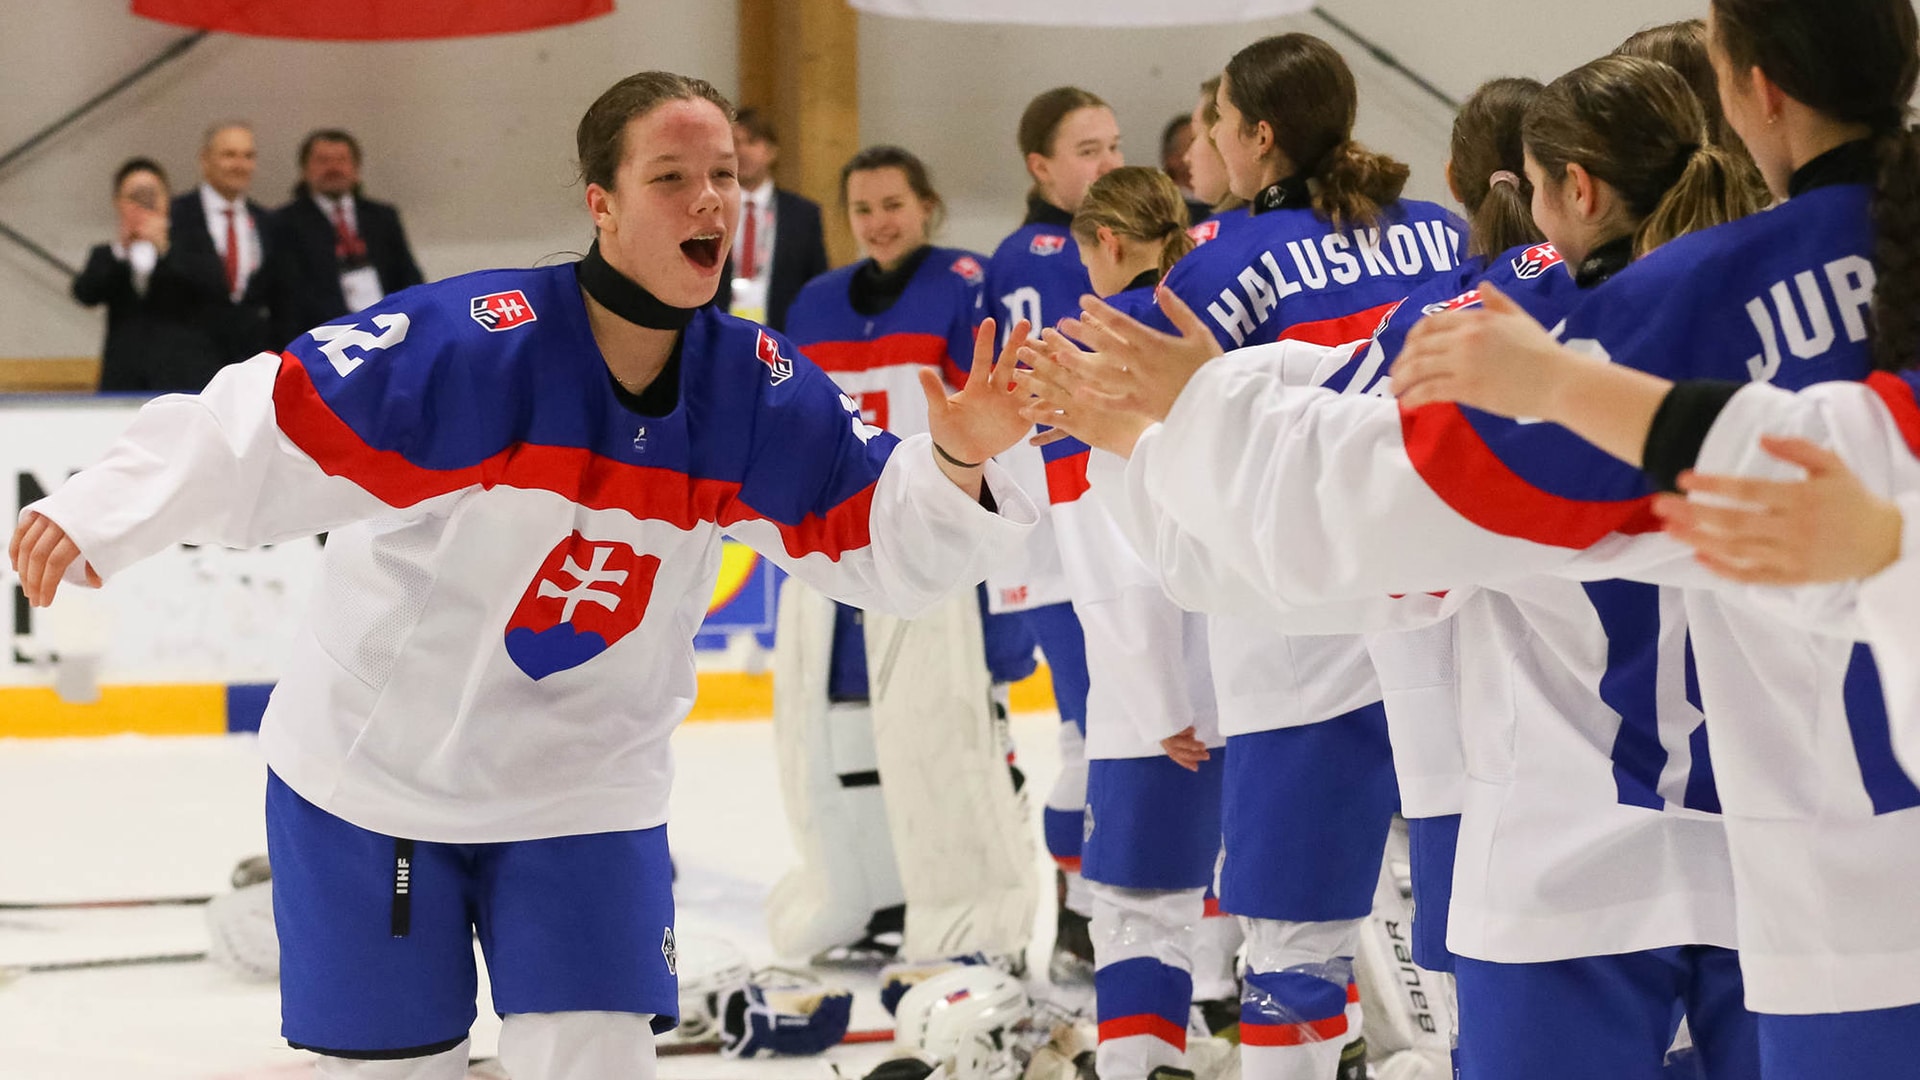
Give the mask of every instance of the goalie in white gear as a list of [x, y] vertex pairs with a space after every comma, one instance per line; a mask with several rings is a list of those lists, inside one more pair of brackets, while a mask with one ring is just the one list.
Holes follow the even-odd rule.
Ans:
[[[1034, 672], [1034, 641], [1021, 616], [987, 614], [983, 595], [957, 598], [911, 622], [866, 614], [791, 581], [783, 588], [775, 654], [775, 720], [783, 793], [801, 864], [777, 885], [768, 903], [773, 944], [784, 956], [812, 956], [816, 963], [881, 965], [890, 959], [927, 960], [969, 952], [1021, 957], [1031, 933], [1037, 885], [1023, 800], [1005, 729], [1006, 685]], [[856, 154], [842, 169], [841, 192], [856, 238], [870, 258], [814, 279], [797, 297], [788, 316], [787, 335], [857, 402], [868, 421], [904, 436], [928, 430], [927, 409], [918, 381], [928, 368], [958, 386], [972, 362], [973, 329], [984, 272], [976, 256], [927, 243], [941, 204], [918, 157], [899, 147], [875, 146]]]

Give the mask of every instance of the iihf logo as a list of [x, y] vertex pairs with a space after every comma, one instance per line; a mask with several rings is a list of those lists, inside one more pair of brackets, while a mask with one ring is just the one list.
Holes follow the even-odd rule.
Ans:
[[1513, 271], [1516, 277], [1525, 280], [1537, 278], [1549, 268], [1559, 265], [1563, 260], [1562, 256], [1552, 244], [1540, 244], [1528, 248], [1512, 261]]
[[771, 371], [771, 385], [778, 386], [792, 377], [794, 373], [793, 361], [780, 355], [778, 341], [763, 330], [758, 332], [756, 347], [756, 355]]
[[669, 926], [664, 929], [661, 950], [669, 975], [677, 976], [677, 949], [673, 927]]
[[615, 541], [591, 541], [575, 530], [548, 554], [507, 623], [504, 648], [517, 667], [535, 680], [578, 666], [601, 654], [637, 627], [644, 616], [661, 562], [657, 556], [639, 556], [629, 545]]
[[514, 290], [471, 298], [470, 307], [471, 317], [489, 332], [497, 332], [511, 329], [537, 320], [537, 316], [521, 291]]
[[1041, 234], [1033, 237], [1030, 243], [1030, 253], [1039, 256], [1046, 256], [1055, 254], [1064, 249], [1066, 237], [1055, 234]]

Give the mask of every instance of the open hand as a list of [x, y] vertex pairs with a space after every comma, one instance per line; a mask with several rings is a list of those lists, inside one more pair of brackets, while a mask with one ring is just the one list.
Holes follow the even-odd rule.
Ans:
[[1032, 440], [1039, 446], [1067, 434], [1097, 448], [1128, 458], [1141, 433], [1154, 423], [1154, 419], [1125, 405], [1088, 383], [1088, 372], [1111, 362], [1100, 354], [1088, 352], [1051, 328], [1021, 352], [1021, 358], [1029, 368], [1022, 380], [1032, 395], [1023, 412], [1026, 420], [1053, 428]]
[[1805, 480], [1780, 481], [1684, 472], [1677, 480], [1682, 491], [1705, 500], [1663, 494], [1655, 500], [1654, 512], [1665, 521], [1668, 533], [1695, 549], [1698, 561], [1724, 578], [1750, 584], [1793, 585], [1863, 578], [1879, 573], [1900, 556], [1904, 520], [1897, 507], [1870, 492], [1837, 454], [1803, 439], [1762, 436], [1762, 448], [1772, 457], [1805, 469]]
[[[919, 374], [928, 407], [929, 429], [938, 451], [971, 466], [983, 466], [986, 460], [1014, 446], [1032, 427], [1021, 411], [1026, 396], [1013, 393], [1018, 382], [1015, 355], [1029, 340], [1030, 324], [1023, 320], [1015, 323], [997, 359], [994, 352], [996, 325], [989, 317], [976, 330], [972, 365], [963, 388], [949, 396], [934, 369], [924, 367]], [[941, 467], [964, 488], [968, 486], [955, 472], [961, 468], [942, 458]], [[976, 489], [980, 471], [972, 469]]]
[[[50, 604], [67, 570], [80, 555], [78, 547], [58, 525], [39, 513], [29, 513], [12, 534], [8, 551], [9, 561], [20, 578], [22, 589], [30, 605], [43, 608]], [[102, 579], [88, 564], [84, 569], [89, 587], [99, 587]]]

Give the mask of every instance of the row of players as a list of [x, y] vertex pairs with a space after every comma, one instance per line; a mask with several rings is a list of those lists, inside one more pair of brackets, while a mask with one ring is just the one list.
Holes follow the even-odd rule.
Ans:
[[[1060, 589], [1032, 571], [1016, 593], [1069, 597], [1084, 636], [1090, 698], [1061, 697], [1062, 716], [1087, 722], [1084, 848], [1068, 781], [1049, 799], [1049, 848], [1090, 882], [1102, 1076], [1141, 1077], [1181, 1066], [1187, 1009], [1220, 949], [1201, 914], [1212, 884], [1246, 933], [1239, 1021], [1246, 1076], [1328, 1078], [1357, 1030], [1349, 983], [1397, 794], [1412, 827], [1419, 961], [1459, 975], [1457, 1067], [1464, 1076], [1658, 1076], [1682, 1016], [1696, 1049], [1686, 1068], [1716, 1077], [1829, 1075], [1848, 1068], [1899, 1073], [1919, 1000], [1897, 898], [1916, 882], [1907, 840], [1920, 792], [1895, 757], [1875, 659], [1859, 626], [1803, 597], [1784, 614], [1720, 597], [1657, 531], [1650, 495], [1701, 458], [1754, 470], [1752, 431], [1773, 423], [1852, 441], [1883, 485], [1910, 454], [1866, 391], [1800, 406], [1688, 377], [1748, 378], [1790, 387], [1908, 367], [1911, 315], [1899, 312], [1911, 240], [1905, 107], [1915, 76], [1913, 14], [1906, 4], [1721, 3], [1712, 21], [1651, 30], [1547, 86], [1501, 79], [1476, 92], [1456, 123], [1448, 183], [1474, 221], [1399, 196], [1406, 169], [1353, 143], [1354, 85], [1332, 50], [1301, 35], [1266, 40], [1238, 53], [1199, 105], [1195, 189], [1252, 203], [1194, 226], [1164, 177], [1117, 166], [1111, 113], [1084, 91], [1054, 91], [1030, 105], [1020, 134], [1036, 184], [1028, 221], [982, 268], [966, 253], [924, 247], [936, 200], [911, 155], [872, 152], [849, 163], [844, 186], [857, 223], [888, 199], [910, 219], [886, 221], [869, 263], [818, 282], [797, 301], [789, 335], [875, 413], [910, 431], [917, 419], [884, 412], [916, 331], [935, 362], [956, 359], [972, 299], [1038, 326], [1105, 296], [1031, 351], [1029, 418], [1079, 438], [1043, 437]], [[1559, 429], [1446, 407], [1401, 414], [1388, 376], [1416, 324], [1486, 301], [1488, 326], [1435, 320], [1413, 334], [1411, 404], [1451, 401], [1560, 422], [1632, 466], [1626, 470]], [[1676, 379], [1608, 384], [1618, 369], [1568, 360], [1539, 327], [1561, 323], [1572, 348]], [[1414, 1053], [1391, 1063], [1396, 1075], [1447, 1075], [1448, 1061]], [[1912, 417], [1912, 389], [1884, 378], [1877, 388], [1897, 417]], [[1283, 341], [1208, 368], [1222, 348]], [[1316, 384], [1370, 401], [1286, 390]], [[1057, 671], [1070, 646], [1041, 638]]]
[[[1129, 223], [1151, 215], [1153, 183], [1122, 178], [1146, 208], [1081, 230], [1084, 259], [1138, 272], [1068, 331], [1096, 353], [1015, 323], [997, 362], [990, 320], [974, 338], [964, 385], [950, 396], [923, 370], [927, 433], [899, 443], [777, 337], [697, 308], [711, 295], [730, 237], [734, 187], [726, 105], [708, 86], [662, 74], [625, 79], [591, 108], [578, 134], [599, 243], [582, 264], [495, 272], [411, 292], [224, 375], [199, 399], [162, 399], [107, 458], [25, 515], [11, 552], [30, 598], [44, 604], [69, 571], [109, 573], [169, 541], [251, 543], [336, 527], [302, 659], [275, 694], [264, 742], [288, 1036], [340, 1075], [451, 1075], [473, 1012], [467, 932], [478, 928], [515, 1076], [646, 1075], [650, 1027], [670, 1023], [672, 950], [664, 837], [665, 738], [691, 685], [688, 640], [723, 528], [827, 593], [869, 607], [915, 612], [1022, 551], [1038, 514], [988, 456], [1012, 449], [1034, 416], [1128, 462], [1052, 443], [1056, 528], [1086, 570], [1091, 815], [1082, 867], [1094, 888], [1094, 936], [1107, 1076], [1175, 1068], [1190, 987], [1188, 929], [1225, 831], [1220, 903], [1248, 915], [1244, 1069], [1264, 1076], [1326, 1075], [1352, 1025], [1345, 987], [1393, 799], [1390, 741], [1410, 819], [1461, 817], [1447, 940], [1459, 977], [1463, 1075], [1653, 1076], [1683, 1012], [1712, 1076], [1898, 1073], [1914, 1024], [1899, 895], [1914, 881], [1904, 829], [1920, 796], [1893, 756], [1871, 655], [1697, 591], [1556, 575], [1654, 574], [1646, 548], [1646, 484], [1557, 429], [1440, 408], [1404, 413], [1381, 395], [1289, 392], [1289, 379], [1374, 390], [1418, 317], [1472, 304], [1482, 278], [1621, 360], [1674, 373], [1771, 377], [1783, 385], [1859, 375], [1908, 351], [1883, 310], [1902, 280], [1904, 117], [1917, 63], [1913, 11], [1898, 0], [1716, 0], [1708, 39], [1727, 117], [1785, 203], [1747, 218], [1757, 201], [1749, 172], [1712, 140], [1701, 99], [1671, 67], [1611, 57], [1542, 87], [1498, 83], [1461, 116], [1451, 177], [1474, 225], [1398, 196], [1406, 173], [1352, 142], [1353, 85], [1336, 53], [1300, 34], [1256, 42], [1227, 65], [1214, 100], [1213, 140], [1230, 187], [1252, 205], [1172, 265], [1164, 289], [1184, 336], [1155, 335]], [[1032, 281], [994, 282], [1000, 262], [932, 268], [985, 279], [987, 301], [1052, 319]], [[1530, 187], [1533, 221], [1554, 243], [1503, 250], [1500, 226]], [[1384, 740], [1373, 690], [1408, 691], [1414, 731]], [[1426, 644], [1327, 638], [1452, 618]], [[874, 684], [914, 656], [912, 632], [889, 628]], [[1034, 221], [1027, 254], [1059, 256], [1067, 236]], [[1282, 338], [1282, 345], [1210, 367], [1218, 348]], [[1668, 433], [1661, 455], [1684, 466], [1703, 443]], [[1738, 719], [1716, 730], [1712, 766], [1701, 706]], [[946, 851], [947, 878], [991, 869]], [[1050, 130], [1035, 152], [1077, 155]], [[1444, 363], [1441, 330], [1414, 333]]]

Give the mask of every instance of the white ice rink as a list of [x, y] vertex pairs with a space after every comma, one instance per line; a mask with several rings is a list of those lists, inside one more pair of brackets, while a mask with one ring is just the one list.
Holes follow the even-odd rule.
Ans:
[[[0, 740], [0, 903], [201, 895], [223, 891], [236, 861], [265, 850], [261, 803], [265, 771], [249, 736]], [[274, 986], [246, 983], [204, 962], [19, 976], [0, 985], [0, 1080], [294, 1080], [311, 1074], [310, 1055], [287, 1048], [278, 1037], [278, 993]], [[766, 721], [685, 725], [674, 739], [679, 762], [669, 834], [678, 866], [678, 923], [685, 933], [717, 935], [734, 942], [757, 964], [773, 961], [760, 906], [770, 887], [794, 858], [779, 800], [770, 727]], [[162, 907], [63, 912], [0, 911], [0, 966], [200, 951], [207, 946], [200, 907]], [[664, 1059], [660, 1071], [665, 1080], [834, 1080], [855, 1080], [888, 1051], [885, 1046], [843, 1047], [824, 1058], [732, 1063], [711, 1055]], [[1035, 713], [1014, 719], [1019, 762], [1029, 778], [1042, 904], [1030, 961], [1043, 974], [1052, 935], [1052, 869], [1038, 840], [1040, 804], [1057, 766], [1056, 719]], [[888, 1027], [869, 980], [850, 979], [857, 990], [854, 1029]], [[483, 984], [473, 1053], [491, 1056], [498, 1031]]]

